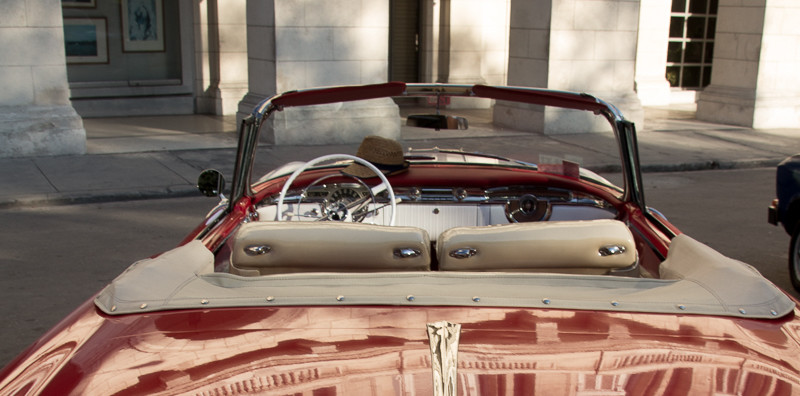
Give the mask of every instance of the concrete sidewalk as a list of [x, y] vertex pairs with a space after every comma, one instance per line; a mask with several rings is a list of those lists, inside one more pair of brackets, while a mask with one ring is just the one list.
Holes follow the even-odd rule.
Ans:
[[[84, 123], [87, 131], [87, 154], [78, 156], [36, 157], [0, 159], [0, 208], [29, 205], [43, 205], [199, 195], [195, 187], [196, 178], [203, 169], [215, 167], [231, 178], [237, 142], [235, 118], [203, 115], [86, 119]], [[693, 107], [645, 108], [645, 128], [639, 128], [638, 135], [643, 172], [741, 168], [748, 167], [772, 167], [787, 156], [800, 152], [800, 129], [760, 130], [696, 121]], [[583, 163], [592, 166], [603, 165], [610, 157], [605, 153], [617, 151], [608, 134], [543, 136], [524, 132], [498, 130], [489, 126], [487, 115], [477, 111], [468, 131], [403, 130], [402, 141], [406, 148], [457, 148], [496, 154], [538, 163], [537, 147], [554, 141], [570, 144]], [[265, 146], [270, 155], [264, 168], [271, 168], [293, 160], [308, 160], [319, 155], [335, 152], [355, 154], [358, 144], [330, 146]]]

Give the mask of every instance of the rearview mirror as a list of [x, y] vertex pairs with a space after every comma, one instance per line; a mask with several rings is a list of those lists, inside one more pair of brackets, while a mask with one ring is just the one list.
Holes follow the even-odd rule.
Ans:
[[468, 120], [463, 117], [442, 115], [438, 114], [416, 114], [407, 116], [406, 126], [411, 126], [439, 130], [443, 129], [464, 130], [468, 129]]

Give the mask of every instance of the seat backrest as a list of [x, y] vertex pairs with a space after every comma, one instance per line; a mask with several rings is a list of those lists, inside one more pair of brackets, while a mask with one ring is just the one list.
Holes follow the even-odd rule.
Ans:
[[231, 273], [248, 276], [284, 273], [309, 272], [375, 272], [398, 271], [430, 271], [430, 240], [426, 231], [415, 227], [390, 226], [337, 222], [251, 222], [241, 226], [234, 237], [230, 262]]
[[637, 254], [632, 234], [624, 223], [616, 220], [590, 220], [523, 223], [492, 226], [451, 228], [440, 235], [437, 242], [437, 255], [440, 271], [506, 271], [604, 274], [614, 270], [631, 269], [637, 264]]

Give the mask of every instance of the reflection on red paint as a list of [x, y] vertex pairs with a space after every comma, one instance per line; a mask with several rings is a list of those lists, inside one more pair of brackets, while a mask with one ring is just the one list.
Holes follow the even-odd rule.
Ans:
[[[800, 392], [800, 348], [793, 337], [774, 336], [764, 343], [764, 333], [791, 333], [790, 320], [762, 321], [707, 317], [505, 308], [415, 307], [287, 307], [283, 308], [229, 309], [166, 312], [108, 318], [99, 316], [92, 310], [76, 318], [67, 331], [44, 343], [18, 367], [31, 367], [0, 389], [48, 391], [71, 389], [89, 394], [138, 394], [167, 390], [171, 393], [219, 394], [242, 392], [273, 392], [281, 394], [387, 394], [427, 395], [432, 393], [430, 350], [424, 325], [443, 320], [462, 324], [458, 369], [458, 388], [461, 395], [525, 394], [538, 395], [587, 393], [636, 394], [779, 394]], [[793, 358], [777, 361], [768, 356], [789, 356]]]

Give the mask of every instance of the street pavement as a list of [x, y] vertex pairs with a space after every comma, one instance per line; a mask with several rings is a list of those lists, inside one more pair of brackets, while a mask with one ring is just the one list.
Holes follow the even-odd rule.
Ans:
[[[183, 115], [179, 116], [100, 118], [84, 120], [87, 136], [87, 155], [12, 158], [0, 159], [0, 208], [19, 206], [47, 205], [190, 196], [199, 194], [195, 187], [197, 175], [205, 168], [216, 168], [230, 179], [233, 171], [238, 129], [233, 116]], [[793, 129], [762, 130], [696, 121], [692, 106], [646, 108], [644, 126], [637, 126], [641, 165], [644, 172], [773, 167], [783, 159], [800, 151], [800, 127]], [[499, 129], [489, 126], [489, 112], [476, 111], [471, 115], [469, 131], [440, 131], [403, 128], [401, 140], [405, 148], [458, 148], [502, 155], [525, 161], [539, 162], [537, 147], [555, 141], [570, 144], [584, 165], [603, 166], [608, 162], [608, 152], [616, 152], [615, 144], [608, 134], [544, 135]], [[309, 160], [319, 155], [335, 152], [356, 154], [357, 144], [330, 146], [265, 146], [261, 149], [269, 154], [262, 167], [269, 169], [293, 160]]]

